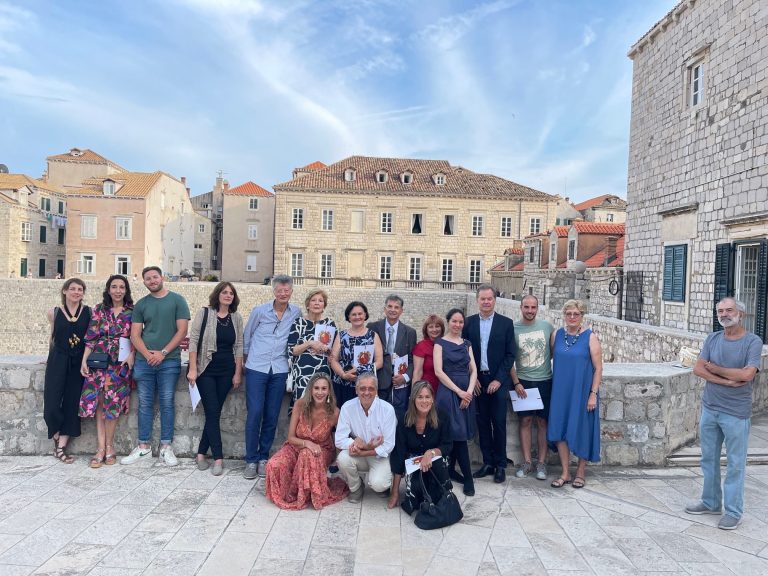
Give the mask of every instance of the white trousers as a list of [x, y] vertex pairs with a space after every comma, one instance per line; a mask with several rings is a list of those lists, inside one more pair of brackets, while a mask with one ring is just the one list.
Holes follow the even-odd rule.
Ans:
[[340, 473], [352, 492], [359, 488], [361, 483], [360, 472], [368, 472], [367, 477], [367, 483], [370, 488], [376, 492], [382, 492], [391, 487], [392, 477], [390, 466], [389, 457], [384, 458], [376, 456], [371, 456], [363, 457], [350, 455], [348, 450], [342, 450], [337, 457], [337, 463]]

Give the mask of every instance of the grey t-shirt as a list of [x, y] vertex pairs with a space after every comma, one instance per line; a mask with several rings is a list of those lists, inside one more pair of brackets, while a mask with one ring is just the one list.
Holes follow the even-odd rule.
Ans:
[[554, 327], [548, 322], [537, 319], [532, 324], [527, 325], [517, 321], [514, 325], [517, 350], [515, 365], [518, 378], [531, 381], [544, 381], [552, 378], [552, 372], [550, 348], [550, 338]]
[[[726, 368], [737, 368], [754, 367], [759, 370], [762, 350], [762, 342], [756, 334], [748, 333], [736, 340], [726, 340], [724, 331], [719, 331], [708, 335], [701, 350], [700, 358]], [[707, 381], [702, 400], [704, 406], [711, 410], [720, 411], [733, 416], [744, 419], [750, 418], [752, 410], [752, 401], [753, 381], [739, 387], [725, 386]]]
[[[180, 319], [190, 320], [190, 313], [186, 300], [179, 294], [169, 291], [164, 297], [158, 298], [150, 294], [142, 298], [135, 304], [131, 322], [144, 324], [141, 337], [146, 347], [150, 350], [161, 350], [173, 337], [177, 330], [176, 321]], [[180, 349], [176, 347], [168, 353], [167, 359], [180, 358]]]

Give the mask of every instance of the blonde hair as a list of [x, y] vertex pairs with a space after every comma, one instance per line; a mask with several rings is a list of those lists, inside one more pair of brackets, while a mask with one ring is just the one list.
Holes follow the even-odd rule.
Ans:
[[429, 382], [422, 380], [416, 382], [412, 385], [412, 389], [405, 418], [405, 427], [411, 427], [416, 425], [417, 411], [415, 404], [416, 398], [421, 391], [425, 389], [429, 391], [433, 402], [426, 417], [427, 424], [434, 429], [438, 429], [438, 419], [435, 404], [435, 394]]
[[566, 310], [570, 309], [575, 308], [582, 314], [582, 316], [587, 314], [587, 308], [583, 301], [579, 300], [572, 299], [565, 302], [561, 311], [562, 314], [565, 314]]
[[312, 289], [307, 295], [304, 302], [305, 308], [309, 309], [309, 304], [311, 300], [314, 296], [319, 294], [322, 296], [324, 303], [324, 307], [327, 307], [328, 301], [328, 294], [322, 289]]
[[310, 421], [311, 415], [311, 411], [315, 403], [312, 393], [312, 389], [315, 383], [320, 380], [325, 380], [328, 384], [328, 400], [322, 404], [328, 415], [333, 415], [336, 408], [336, 400], [330, 376], [324, 372], [316, 372], [310, 379], [305, 389], [301, 398], [303, 402], [303, 412], [306, 419]]

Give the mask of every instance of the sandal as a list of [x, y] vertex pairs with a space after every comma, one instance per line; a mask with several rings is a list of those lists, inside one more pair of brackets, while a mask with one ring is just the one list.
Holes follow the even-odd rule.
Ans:
[[556, 488], [561, 488], [565, 485], [567, 484], [571, 484], [571, 480], [560, 477], [551, 482], [551, 487]]
[[57, 442], [53, 453], [54, 457], [63, 463], [68, 464], [72, 464], [75, 460], [73, 456], [66, 454], [65, 451], [66, 446], [59, 446]]
[[105, 450], [103, 449], [99, 449], [94, 456], [90, 459], [89, 466], [90, 468], [95, 469], [100, 468], [106, 460], [105, 454], [104, 456]]
[[585, 485], [585, 481], [584, 477], [576, 476], [573, 481], [572, 484], [573, 487], [579, 489], [584, 487]]
[[[106, 445], [107, 451], [104, 462], [107, 465], [114, 465], [117, 461], [116, 453], [114, 451], [114, 447], [111, 445]], [[113, 450], [108, 450], [111, 448]]]

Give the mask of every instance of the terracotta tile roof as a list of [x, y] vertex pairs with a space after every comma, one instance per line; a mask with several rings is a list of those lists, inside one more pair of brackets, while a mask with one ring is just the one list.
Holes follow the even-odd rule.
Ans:
[[576, 229], [579, 234], [593, 234], [610, 235], [623, 236], [625, 233], [625, 223], [614, 223], [592, 222], [579, 221], [572, 224]]
[[616, 198], [625, 204], [625, 201], [619, 197], [614, 195], [609, 194], [605, 194], [600, 196], [590, 199], [575, 205], [573, 205], [576, 210], [580, 212], [587, 210], [600, 205], [610, 198]]
[[556, 226], [555, 225], [554, 230], [558, 238], [566, 237], [568, 236], [568, 232], [570, 227], [566, 225], [562, 225], [560, 226]]
[[106, 177], [90, 178], [83, 181], [83, 188], [69, 190], [68, 194], [71, 196], [103, 196], [103, 184], [105, 180], [111, 180], [117, 183], [114, 197], [121, 198], [145, 198], [163, 175], [169, 176], [160, 170], [152, 173], [130, 172], [124, 172]]
[[9, 189], [16, 190], [24, 186], [29, 186], [61, 195], [67, 194], [62, 190], [41, 180], [35, 179], [23, 174], [0, 174], [0, 189]]
[[249, 181], [237, 186], [224, 191], [224, 195], [258, 196], [265, 197], [273, 197], [274, 194], [251, 181]]
[[112, 161], [89, 149], [84, 149], [72, 148], [69, 152], [62, 154], [54, 155], [47, 157], [47, 160], [95, 164], [102, 164], [109, 165], [123, 171], [124, 169]]
[[313, 171], [327, 167], [327, 165], [320, 161], [316, 161], [307, 165], [297, 169], [297, 170], [306, 171]]
[[622, 236], [616, 240], [616, 258], [607, 263], [607, 267], [605, 262], [606, 254], [606, 248], [604, 247], [586, 260], [584, 262], [588, 268], [614, 267], [623, 266], [623, 261], [625, 241], [625, 237]]
[[[494, 265], [490, 270], [492, 272], [504, 272], [505, 261], [503, 260]], [[525, 262], [522, 261], [517, 263], [507, 271], [513, 272], [514, 271], [523, 271]]]
[[504, 252], [505, 255], [522, 255], [525, 253], [523, 248], [507, 248]]
[[[555, 202], [556, 197], [493, 175], [476, 173], [465, 168], [451, 165], [445, 160], [404, 159], [358, 156], [352, 156], [300, 177], [274, 186], [275, 192], [298, 190], [314, 190], [346, 193], [422, 197], [459, 197], [525, 199]], [[344, 171], [349, 168], [356, 169], [356, 178], [351, 181], [344, 181]], [[387, 182], [383, 183], [376, 182], [376, 173], [384, 169], [388, 174]], [[407, 184], [401, 182], [401, 175], [406, 172], [412, 173], [412, 182]], [[441, 185], [435, 184], [433, 177], [439, 174], [445, 175], [445, 183]]]

